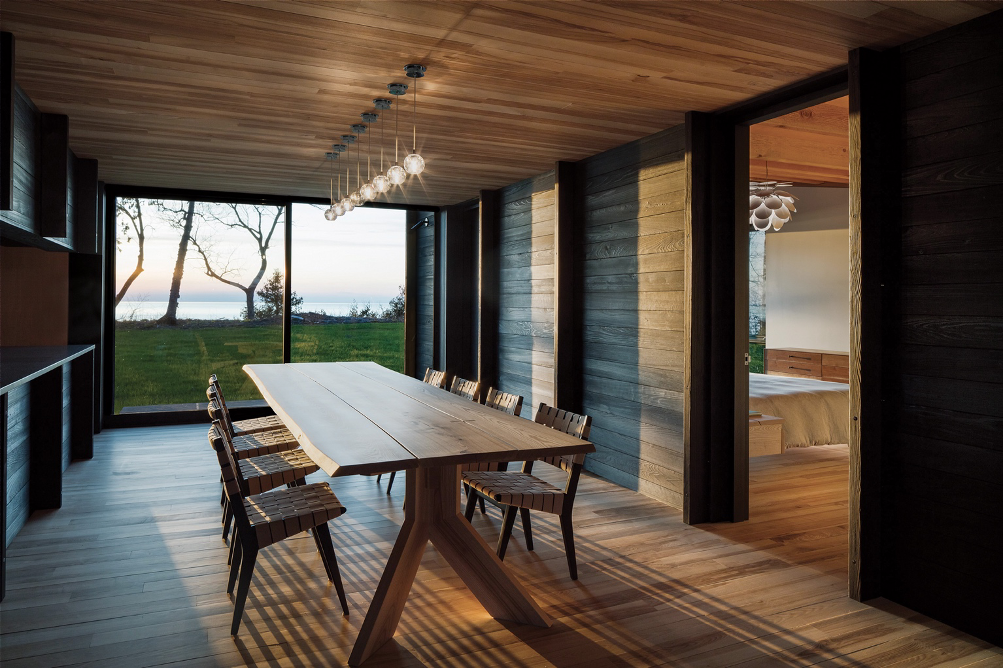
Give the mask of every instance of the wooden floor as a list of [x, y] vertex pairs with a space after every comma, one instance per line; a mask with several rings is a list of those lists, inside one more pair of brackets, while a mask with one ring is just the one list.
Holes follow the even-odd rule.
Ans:
[[[555, 621], [551, 629], [502, 624], [489, 617], [442, 559], [429, 547], [395, 639], [373, 656], [368, 666], [678, 666], [829, 665], [866, 666], [1001, 665], [1001, 650], [886, 601], [867, 606], [845, 598], [847, 447], [829, 445], [760, 458], [751, 462], [752, 521], [737, 525], [685, 527], [679, 512], [597, 478], [586, 477], [580, 485], [575, 515], [580, 581], [568, 580], [557, 524], [550, 516], [536, 519], [536, 553], [525, 552], [517, 529], [507, 559]], [[263, 551], [239, 638], [229, 636], [232, 607], [226, 593], [226, 548], [220, 539], [218, 470], [201, 425], [106, 431], [98, 437], [93, 461], [75, 462], [65, 474], [62, 510], [34, 515], [9, 548], [7, 597], [0, 609], [0, 656], [5, 667], [80, 665], [137, 667], [170, 664], [205, 666], [303, 666], [344, 664], [402, 520], [403, 478], [388, 497], [373, 478], [338, 479], [332, 484], [349, 512], [330, 524], [352, 612], [343, 619], [311, 539], [304, 534]], [[496, 510], [474, 520], [485, 539], [493, 540], [500, 521]]]

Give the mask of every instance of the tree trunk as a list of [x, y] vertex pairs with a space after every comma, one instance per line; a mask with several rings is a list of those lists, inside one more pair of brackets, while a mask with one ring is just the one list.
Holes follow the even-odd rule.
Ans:
[[247, 320], [250, 321], [255, 319], [254, 299], [254, 290], [253, 286], [245, 290], [247, 315]]
[[194, 220], [194, 201], [190, 201], [180, 242], [172, 280], [168, 306], [165, 315], [158, 320], [159, 323], [173, 325], [177, 325], [177, 309], [180, 296], [180, 286], [183, 274], [186, 255]]

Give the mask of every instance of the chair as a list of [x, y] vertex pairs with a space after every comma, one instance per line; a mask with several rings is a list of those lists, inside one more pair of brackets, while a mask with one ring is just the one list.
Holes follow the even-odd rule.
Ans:
[[[490, 386], [486, 396], [485, 406], [519, 417], [524, 399], [521, 395], [511, 394], [499, 391]], [[480, 462], [461, 465], [461, 471], [490, 471], [507, 470], [508, 462]], [[484, 497], [478, 497], [478, 503], [482, 514], [486, 513]], [[528, 515], [524, 520], [524, 534], [529, 536], [530, 530]], [[466, 494], [470, 497], [470, 487], [464, 483], [463, 488]]]
[[211, 402], [214, 394], [222, 407], [226, 420], [231, 426], [231, 434], [237, 436], [252, 434], [279, 428], [284, 428], [285, 426], [281, 419], [275, 415], [236, 421], [231, 420], [222, 389], [216, 375], [212, 374], [209, 379], [209, 387], [207, 391], [207, 397]]
[[446, 371], [437, 371], [427, 367], [423, 381], [428, 384], [433, 385], [442, 389], [446, 389], [447, 382], [447, 376]]
[[479, 381], [471, 381], [455, 376], [452, 382], [449, 391], [454, 394], [475, 402], [480, 402], [481, 386]]
[[[563, 490], [531, 475], [533, 461], [525, 462], [522, 471], [470, 471], [462, 474], [462, 481], [471, 487], [472, 493], [468, 497], [465, 515], [468, 520], [472, 518], [476, 498], [483, 497], [489, 499], [506, 510], [497, 548], [497, 555], [503, 560], [515, 520], [516, 510], [519, 509], [526, 525], [530, 509], [558, 515], [571, 579], [576, 580], [577, 576], [572, 525], [572, 509], [585, 454], [545, 457], [538, 460], [566, 471], [568, 475]], [[534, 421], [587, 441], [592, 418], [553, 408], [541, 402]], [[526, 531], [527, 549], [533, 551], [530, 533]]]
[[221, 414], [214, 409], [214, 421], [224, 436], [227, 446], [217, 451], [228, 500], [233, 509], [237, 538], [235, 542], [227, 593], [232, 594], [236, 583], [235, 606], [231, 630], [232, 635], [237, 636], [258, 552], [263, 548], [304, 531], [311, 530], [329, 581], [334, 584], [344, 614], [348, 615], [348, 607], [327, 525], [328, 521], [340, 516], [346, 511], [327, 483], [316, 483], [245, 496], [248, 486], [242, 477], [229, 434], [218, 424]]
[[[241, 470], [241, 476], [246, 484], [245, 495], [262, 493], [284, 485], [293, 486], [300, 484], [309, 475], [320, 469], [307, 454], [299, 449], [247, 457], [237, 457], [237, 463]], [[208, 436], [211, 446], [218, 453], [229, 445], [220, 429], [214, 424], [210, 429]], [[224, 540], [230, 531], [233, 514], [232, 508], [224, 493], [223, 530]], [[224, 414], [215, 397], [210, 404], [210, 416]], [[221, 459], [221, 467], [225, 462]]]

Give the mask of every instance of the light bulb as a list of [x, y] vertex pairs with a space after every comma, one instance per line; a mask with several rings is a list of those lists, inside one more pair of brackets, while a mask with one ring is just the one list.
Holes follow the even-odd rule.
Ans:
[[324, 216], [326, 220], [331, 221], [335, 220], [338, 215], [335, 210], [333, 205], [324, 211]]
[[370, 183], [365, 183], [360, 189], [360, 195], [364, 200], [369, 201], [373, 200], [376, 196], [377, 192], [373, 185]]
[[334, 209], [337, 216], [343, 216], [346, 211], [344, 206], [341, 202], [337, 202], [334, 206]]
[[404, 169], [408, 174], [417, 175], [423, 172], [425, 165], [424, 159], [417, 153], [407, 155], [403, 162]]
[[359, 206], [363, 203], [363, 199], [359, 191], [351, 193], [350, 198], [352, 202], [355, 206]]
[[390, 188], [390, 182], [387, 176], [380, 174], [372, 180], [372, 185], [378, 193], [386, 193]]
[[343, 207], [346, 213], [352, 211], [355, 207], [354, 203], [351, 198], [347, 196], [341, 200], [341, 204]]
[[391, 184], [396, 185], [401, 185], [407, 180], [407, 173], [404, 168], [399, 165], [395, 165], [390, 167], [387, 173], [387, 177]]

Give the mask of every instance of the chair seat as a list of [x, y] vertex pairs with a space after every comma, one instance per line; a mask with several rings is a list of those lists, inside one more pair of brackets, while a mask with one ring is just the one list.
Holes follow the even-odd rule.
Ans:
[[471, 471], [475, 472], [492, 471], [498, 471], [501, 465], [508, 463], [498, 462], [478, 462], [476, 463], [469, 463], [461, 464], [460, 468], [462, 472], [466, 472]]
[[[232, 438], [233, 444], [238, 459], [243, 459], [281, 452], [285, 452], [297, 449], [299, 444], [293, 435], [286, 429], [276, 429], [269, 431]], [[217, 449], [225, 447], [223, 437], [214, 424], [209, 431], [209, 439], [213, 447]]]
[[257, 536], [259, 548], [276, 543], [286, 538], [324, 523], [345, 513], [346, 509], [340, 502], [327, 483], [315, 483], [291, 488], [282, 488], [266, 493], [248, 496], [242, 500], [252, 529]]
[[463, 482], [495, 501], [504, 505], [541, 511], [556, 514], [561, 514], [565, 496], [562, 490], [532, 475], [516, 471], [471, 471], [462, 473]]
[[284, 429], [285, 425], [279, 417], [275, 415], [268, 416], [235, 421], [232, 423], [235, 436], [242, 436], [277, 429]]
[[240, 460], [237, 462], [246, 485], [248, 494], [259, 494], [302, 479], [320, 469], [306, 453], [299, 449], [290, 451], [270, 454]]

